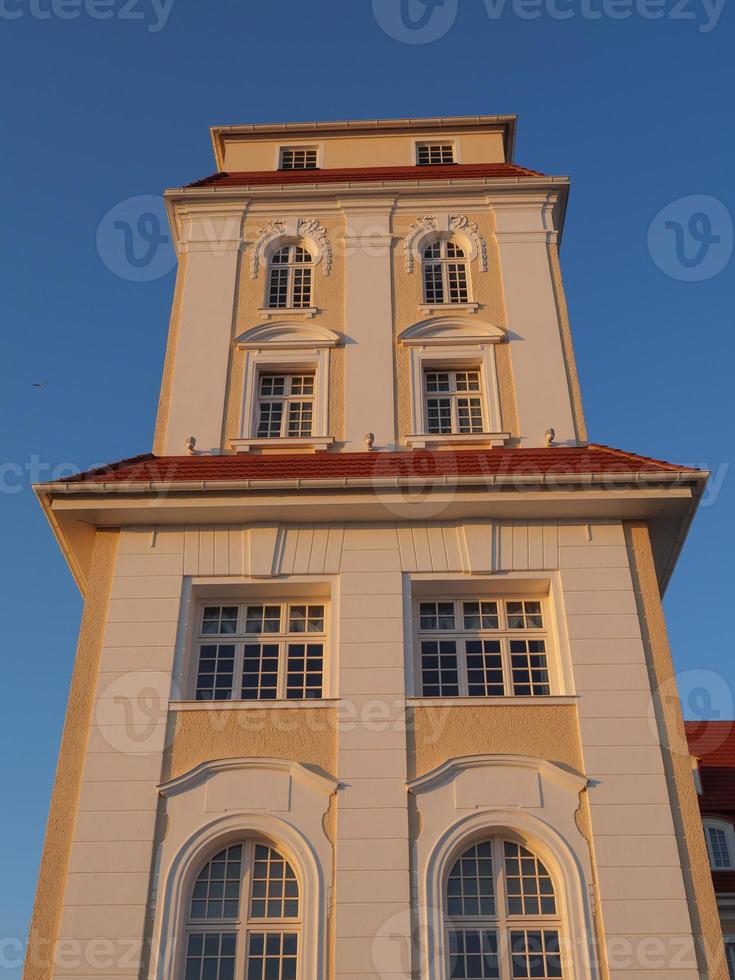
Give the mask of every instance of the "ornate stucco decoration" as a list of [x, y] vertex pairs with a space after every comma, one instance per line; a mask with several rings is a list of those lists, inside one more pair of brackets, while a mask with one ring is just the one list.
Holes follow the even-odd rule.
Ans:
[[477, 223], [470, 221], [467, 216], [446, 214], [437, 216], [419, 216], [410, 228], [404, 244], [406, 265], [406, 272], [413, 273], [416, 259], [420, 257], [422, 239], [438, 235], [446, 236], [455, 235], [466, 243], [470, 262], [479, 259], [480, 269], [483, 273], [488, 271], [488, 257], [486, 240], [479, 230]]
[[299, 218], [297, 219], [280, 219], [268, 222], [258, 233], [251, 256], [251, 278], [257, 278], [262, 260], [267, 250], [274, 251], [282, 245], [299, 238], [306, 239], [311, 245], [315, 265], [321, 264], [323, 276], [327, 277], [331, 274], [333, 258], [333, 249], [325, 228], [316, 218]]

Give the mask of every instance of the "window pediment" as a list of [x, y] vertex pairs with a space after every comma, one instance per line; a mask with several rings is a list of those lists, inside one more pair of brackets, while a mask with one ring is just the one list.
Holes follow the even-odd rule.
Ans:
[[285, 321], [279, 321], [255, 326], [247, 330], [236, 338], [235, 344], [241, 349], [306, 349], [339, 347], [342, 342], [340, 335], [328, 328], [311, 324], [304, 324]]
[[506, 332], [499, 326], [486, 322], [473, 320], [468, 321], [460, 317], [433, 317], [414, 324], [402, 332], [399, 339], [406, 346], [422, 345], [451, 346], [500, 343], [506, 340]]

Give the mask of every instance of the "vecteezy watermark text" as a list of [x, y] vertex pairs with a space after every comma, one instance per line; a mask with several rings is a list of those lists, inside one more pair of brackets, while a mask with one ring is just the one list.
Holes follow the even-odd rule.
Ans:
[[[651, 21], [663, 20], [693, 22], [701, 33], [708, 33], [716, 28], [725, 5], [725, 0], [483, 0], [488, 19], [495, 22], [507, 15], [531, 21], [546, 17], [555, 20], [569, 20], [575, 18], [594, 21], [606, 19], [620, 21], [635, 18]], [[428, 44], [443, 38], [454, 25], [459, 9], [459, 0], [372, 0], [373, 13], [377, 23], [388, 36], [399, 42], [409, 44]]]
[[149, 33], [158, 33], [167, 25], [175, 0], [0, 0], [0, 20], [14, 21], [25, 18], [41, 21], [47, 21], [53, 19], [71, 21], [85, 16], [95, 20], [139, 21], [145, 23]]

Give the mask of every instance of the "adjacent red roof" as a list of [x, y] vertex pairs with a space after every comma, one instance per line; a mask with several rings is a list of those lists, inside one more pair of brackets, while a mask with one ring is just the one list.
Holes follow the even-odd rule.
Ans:
[[64, 479], [61, 483], [202, 482], [356, 479], [377, 479], [409, 477], [430, 479], [475, 476], [480, 478], [585, 475], [617, 476], [691, 474], [693, 469], [599, 445], [593, 444], [585, 447], [524, 448], [430, 452], [416, 451], [258, 455], [254, 454], [159, 457], [149, 454], [122, 461]]
[[714, 815], [721, 813], [728, 819], [735, 819], [735, 720], [718, 721], [684, 722], [690, 751], [698, 759], [703, 792], [700, 798], [700, 807], [703, 813]]
[[542, 173], [509, 163], [487, 163], [483, 164], [458, 164], [434, 166], [366, 167], [296, 170], [255, 171], [243, 172], [219, 172], [187, 185], [189, 188], [297, 184], [334, 183], [384, 181], [446, 180], [459, 179], [535, 177], [545, 177]]

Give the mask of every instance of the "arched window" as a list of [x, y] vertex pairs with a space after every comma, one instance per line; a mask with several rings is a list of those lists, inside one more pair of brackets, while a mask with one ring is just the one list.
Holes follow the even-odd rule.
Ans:
[[312, 275], [313, 259], [311, 253], [301, 245], [292, 244], [282, 247], [272, 255], [270, 262], [270, 271], [268, 291], [268, 308], [310, 308], [312, 304], [311, 296], [312, 290]]
[[447, 977], [453, 980], [511, 980], [515, 978], [559, 978], [563, 976], [559, 940], [561, 923], [553, 882], [547, 869], [534, 853], [516, 841], [494, 838], [474, 844], [456, 860], [447, 878], [445, 893], [445, 918], [447, 961]]
[[251, 980], [296, 980], [301, 932], [299, 885], [293, 868], [281, 854], [267, 843], [257, 840], [248, 840], [231, 845], [214, 856], [199, 873], [190, 895], [186, 931], [186, 959], [183, 980], [232, 980], [236, 977]]
[[725, 821], [710, 819], [705, 819], [703, 823], [711, 870], [733, 870], [735, 857], [735, 829], [732, 824]]
[[464, 249], [453, 240], [439, 240], [427, 246], [423, 253], [425, 300], [426, 304], [460, 304], [469, 302], [469, 279], [467, 258]]

